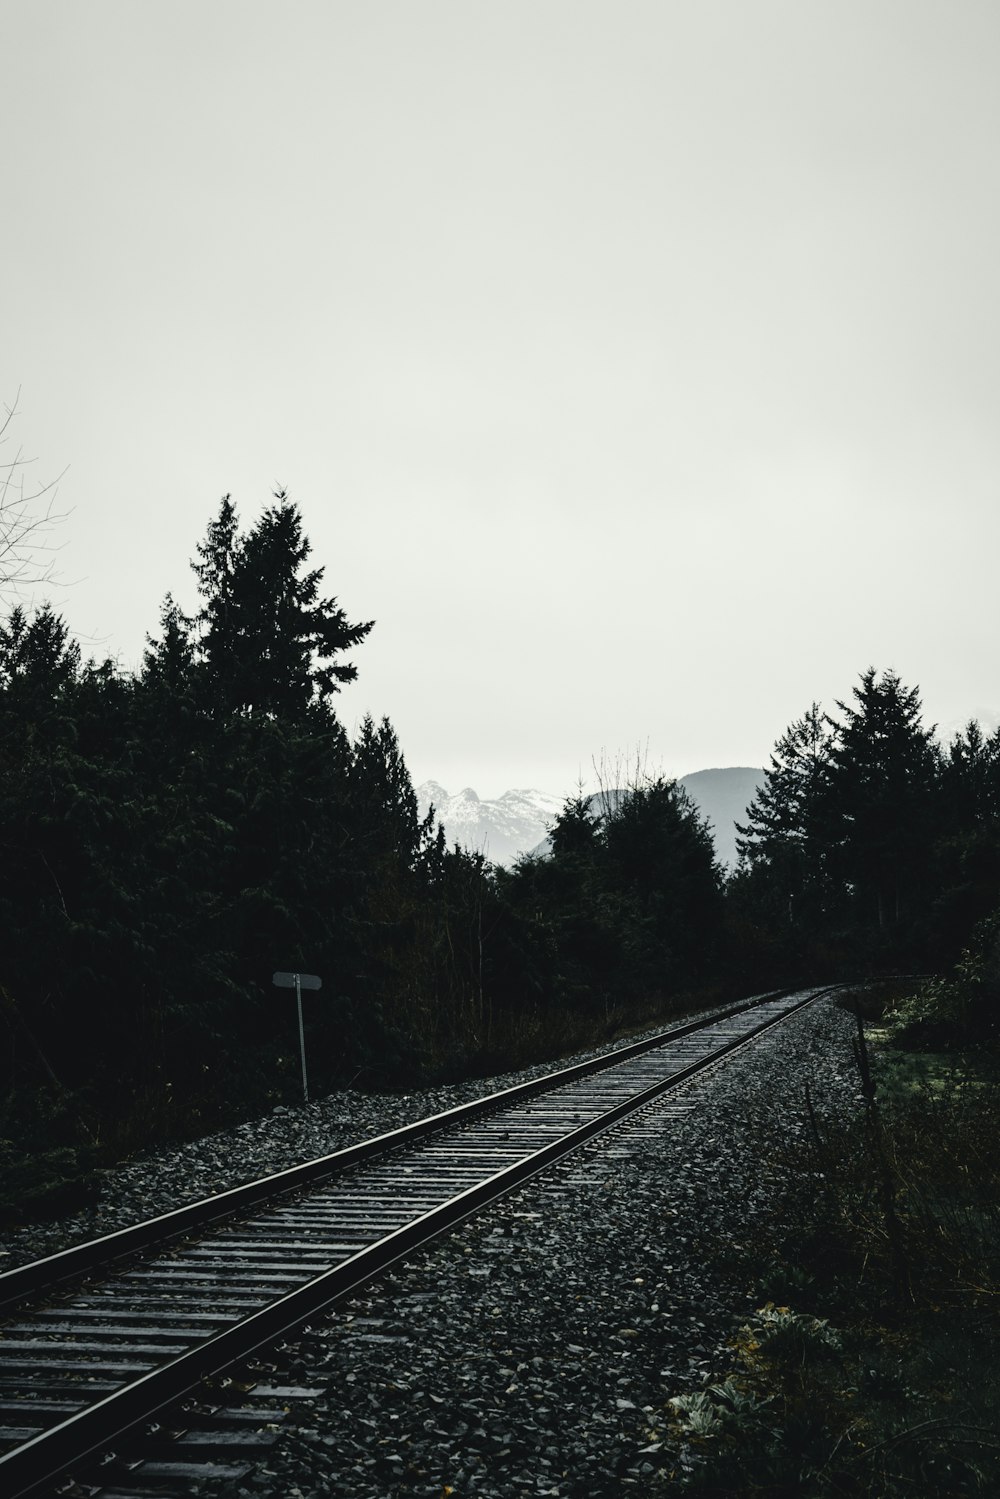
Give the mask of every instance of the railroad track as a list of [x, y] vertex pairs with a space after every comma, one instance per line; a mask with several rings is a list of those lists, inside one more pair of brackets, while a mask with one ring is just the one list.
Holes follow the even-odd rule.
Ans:
[[[234, 1476], [267, 1438], [259, 1429], [279, 1419], [282, 1400], [310, 1392], [282, 1382], [260, 1382], [242, 1412], [205, 1403], [205, 1384], [296, 1329], [406, 1256], [664, 1093], [829, 991], [815, 989], [767, 997], [521, 1085], [0, 1275], [0, 1450], [0, 1493], [9, 1499], [52, 1492], [117, 1495], [151, 1493], [196, 1476]], [[166, 1444], [120, 1487], [121, 1474], [106, 1462], [103, 1477], [89, 1477], [88, 1465], [186, 1396], [202, 1427]]]

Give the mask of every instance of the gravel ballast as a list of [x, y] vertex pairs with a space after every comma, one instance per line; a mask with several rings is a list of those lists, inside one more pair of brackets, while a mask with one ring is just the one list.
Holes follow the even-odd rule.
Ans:
[[[753, 1287], [739, 1269], [740, 1251], [773, 1216], [781, 1165], [759, 1163], [758, 1141], [798, 1143], [806, 1134], [805, 1081], [821, 1116], [856, 1109], [858, 1089], [851, 1050], [853, 1019], [824, 998], [746, 1048], [481, 1215], [312, 1325], [295, 1377], [322, 1390], [319, 1399], [295, 1407], [264, 1467], [224, 1494], [314, 1499], [333, 1494], [365, 1499], [559, 1496], [563, 1499], [655, 1492], [670, 1482], [669, 1447], [663, 1444], [667, 1400], [728, 1363], [727, 1339], [752, 1306]], [[326, 1151], [549, 1069], [524, 1074], [387, 1100], [344, 1094], [135, 1162], [113, 1173], [106, 1200], [78, 1218], [15, 1235], [7, 1265], [100, 1232]]]
[[728, 1338], [751, 1308], [753, 1289], [736, 1271], [720, 1272], [711, 1250], [724, 1239], [734, 1260], [772, 1214], [778, 1168], [760, 1169], [755, 1140], [799, 1142], [808, 1128], [802, 1093], [806, 1077], [821, 1115], [855, 1109], [858, 1093], [851, 1052], [852, 1018], [824, 999], [646, 1112], [642, 1122], [622, 1127], [418, 1256], [375, 1289], [316, 1323], [307, 1376], [328, 1381], [322, 1399], [300, 1411], [266, 1467], [232, 1493], [372, 1499], [452, 1495], [499, 1499], [546, 1495], [577, 1499], [656, 1491], [670, 1481], [662, 1439], [667, 1399], [729, 1363]]
[[525, 1069], [407, 1093], [373, 1094], [347, 1089], [300, 1107], [278, 1106], [268, 1114], [223, 1131], [185, 1143], [154, 1148], [103, 1173], [99, 1199], [74, 1213], [50, 1222], [35, 1222], [9, 1232], [0, 1243], [0, 1270], [9, 1269], [159, 1215], [249, 1181], [253, 1181], [468, 1102], [655, 1035], [693, 1019], [708, 1018], [727, 1007], [720, 1005], [696, 1015], [666, 1022], [620, 1040]]

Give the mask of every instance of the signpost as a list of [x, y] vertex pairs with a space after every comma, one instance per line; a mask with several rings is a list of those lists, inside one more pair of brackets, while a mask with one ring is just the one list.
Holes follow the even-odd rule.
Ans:
[[276, 971], [273, 975], [273, 984], [278, 987], [292, 988], [296, 990], [303, 1090], [304, 1102], [309, 1103], [302, 1006], [301, 989], [317, 990], [321, 988], [321, 978], [315, 975], [293, 972]]

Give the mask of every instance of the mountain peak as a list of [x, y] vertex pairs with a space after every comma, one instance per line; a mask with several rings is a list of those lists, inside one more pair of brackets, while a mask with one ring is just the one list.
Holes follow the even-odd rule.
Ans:
[[[425, 781], [416, 790], [421, 817], [433, 802], [438, 820], [444, 825], [448, 840], [484, 854], [495, 863], [510, 865], [523, 853], [546, 851], [549, 830], [566, 799], [531, 788], [510, 789], [494, 800], [481, 798], [471, 786], [451, 797], [436, 781]], [[736, 866], [735, 823], [745, 821], [746, 809], [765, 777], [764, 770], [752, 767], [727, 767], [693, 772], [678, 779], [713, 830], [717, 857], [726, 868]]]
[[429, 805], [433, 802], [437, 818], [444, 825], [448, 841], [485, 854], [493, 862], [509, 865], [521, 854], [531, 849], [544, 837], [562, 805], [562, 799], [534, 789], [511, 790], [494, 799], [481, 798], [473, 788], [467, 787], [455, 795], [449, 797], [435, 781], [427, 781], [415, 788], [421, 817], [425, 815]]

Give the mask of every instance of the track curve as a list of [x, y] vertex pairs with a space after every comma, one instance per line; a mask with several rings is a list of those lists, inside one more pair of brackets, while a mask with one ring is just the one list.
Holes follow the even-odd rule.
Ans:
[[0, 1459], [0, 1489], [11, 1498], [40, 1492], [203, 1381], [295, 1328], [308, 1318], [670, 1089], [830, 990], [817, 989], [755, 1001], [448, 1112], [0, 1276], [0, 1299], [10, 1319], [0, 1335], [0, 1401], [21, 1413], [4, 1432], [10, 1445]]

